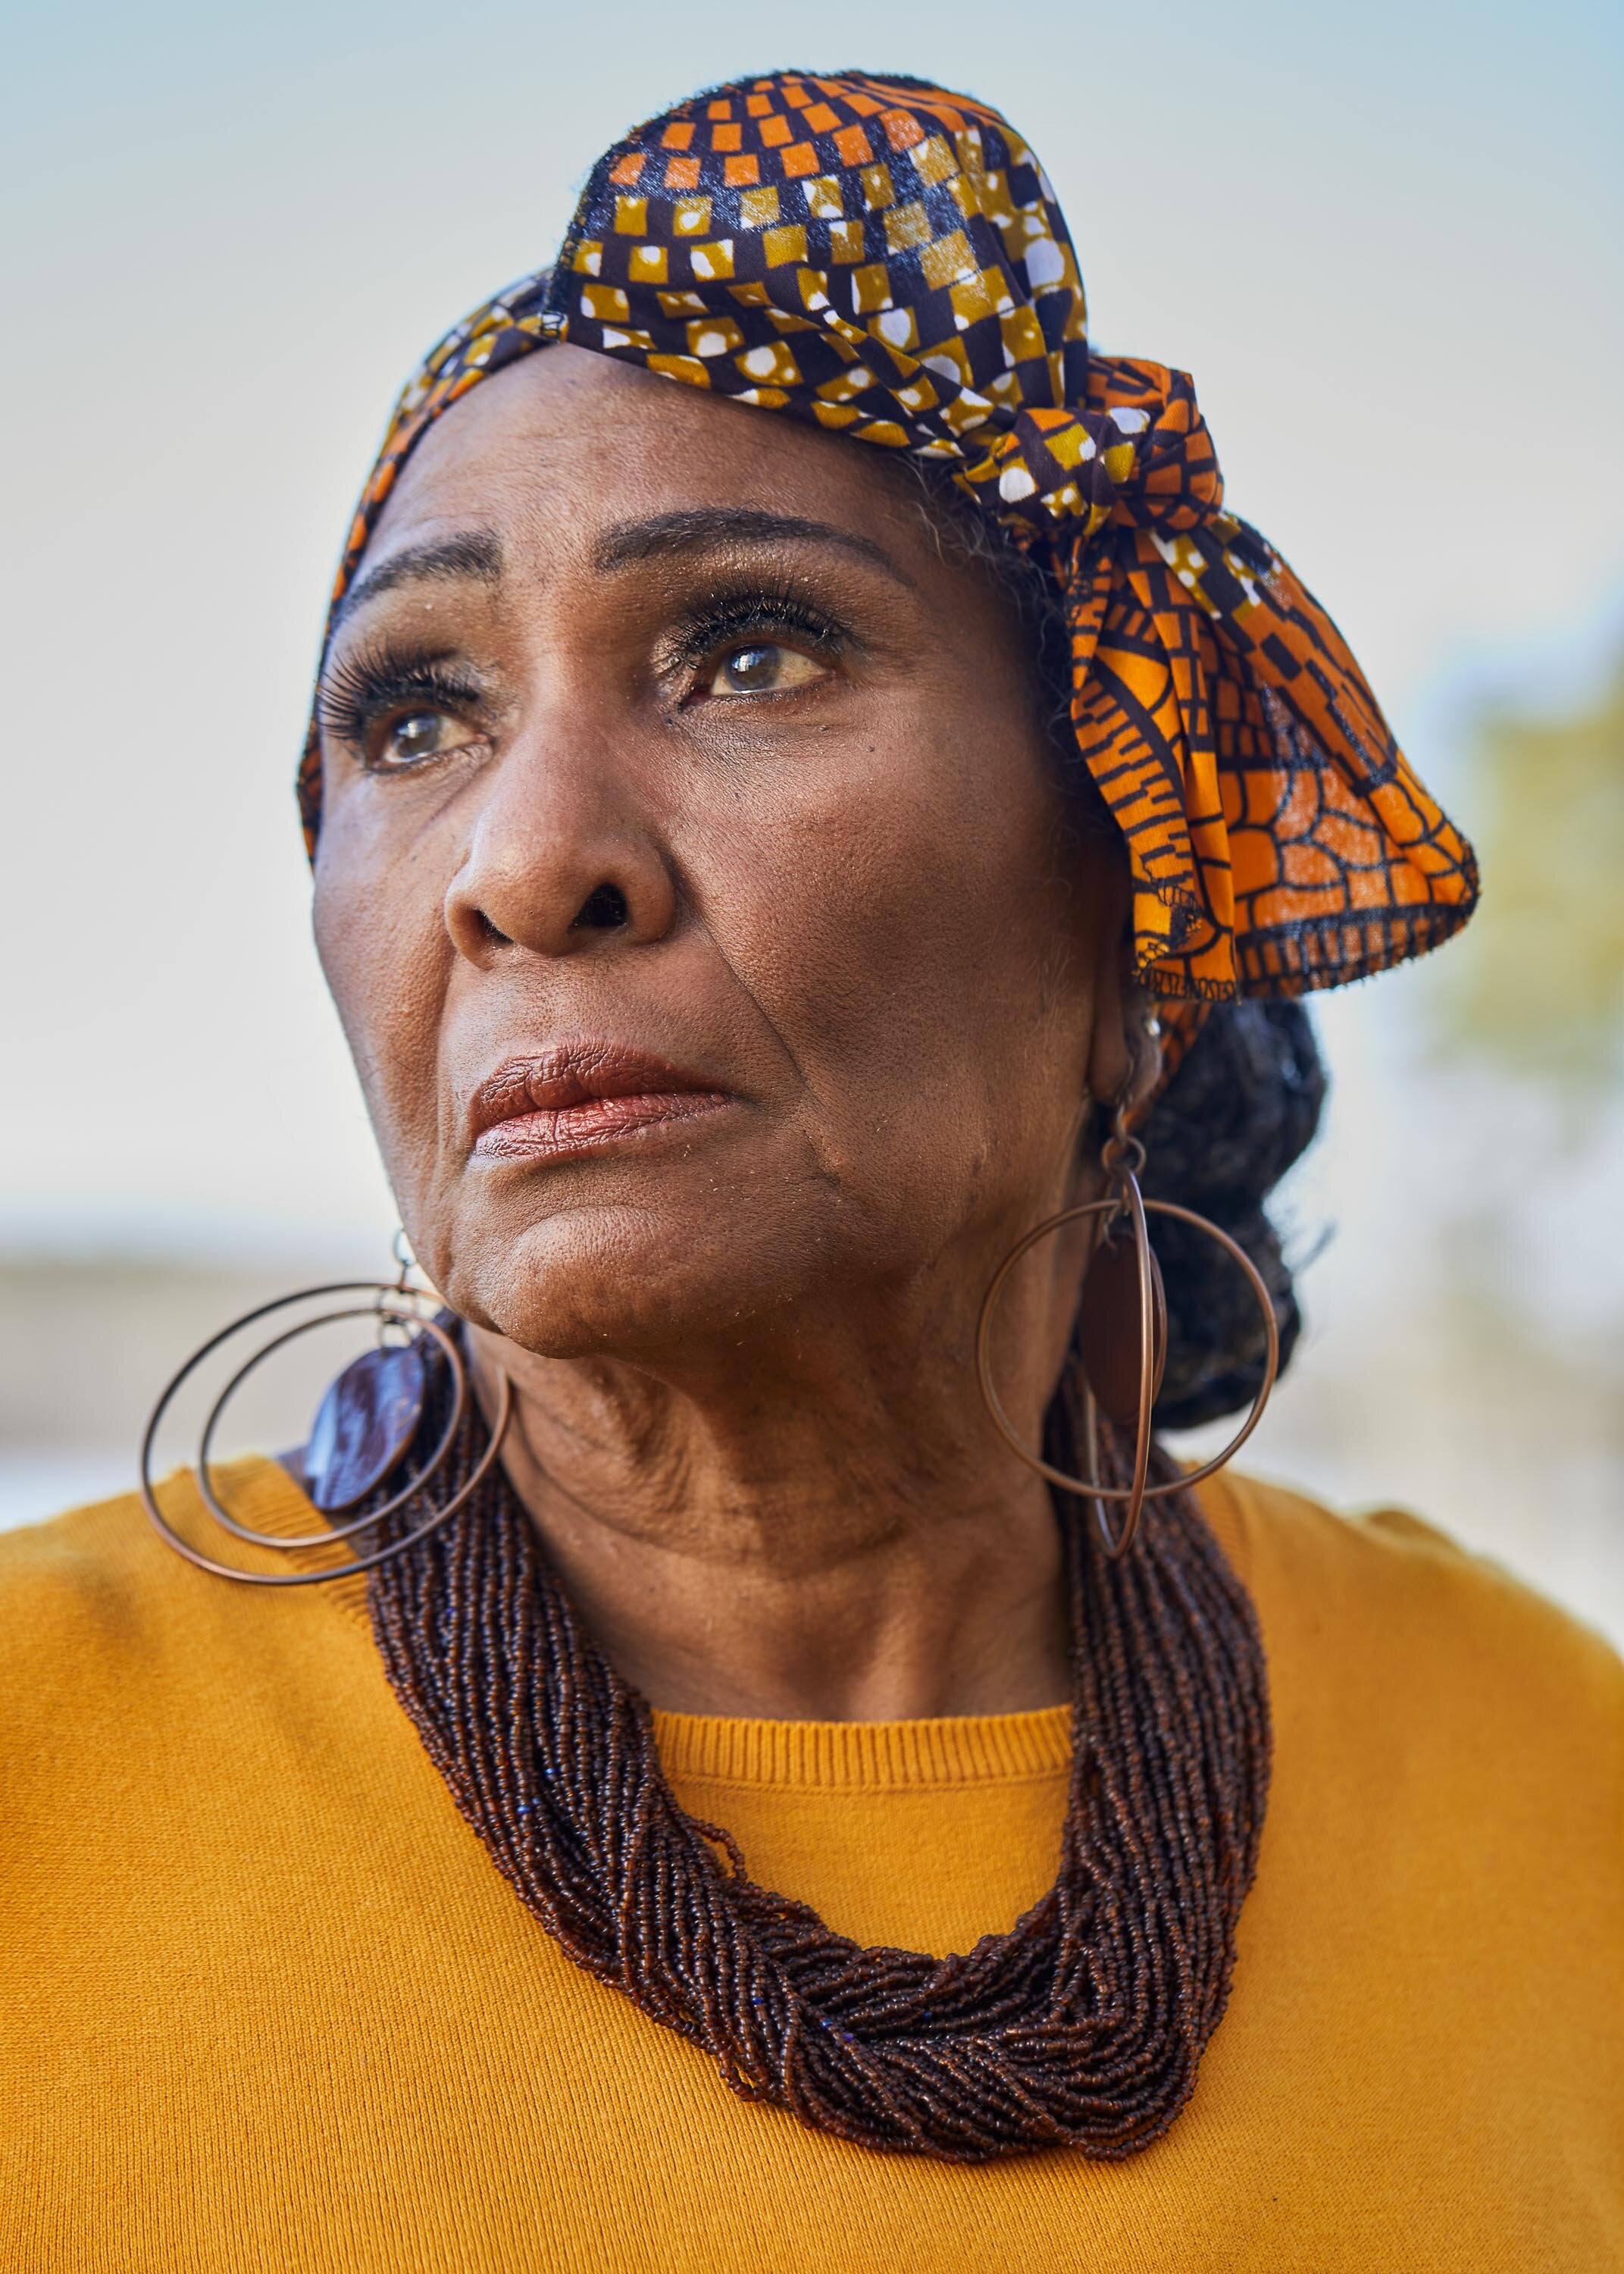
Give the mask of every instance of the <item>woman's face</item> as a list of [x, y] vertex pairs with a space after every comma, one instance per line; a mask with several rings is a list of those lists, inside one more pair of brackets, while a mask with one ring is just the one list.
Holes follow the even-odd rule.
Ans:
[[941, 541], [883, 454], [565, 347], [537, 354], [477, 388], [418, 447], [382, 516], [337, 630], [322, 683], [324, 817], [317, 869], [316, 933], [408, 1232], [426, 1270], [457, 1311], [538, 1352], [641, 1359], [816, 1332], [843, 1306], [954, 1299], [1058, 1193], [1087, 1083], [1097, 969], [1114, 975], [1122, 903], [1109, 858], [1067, 823], [1019, 627], [984, 574]]

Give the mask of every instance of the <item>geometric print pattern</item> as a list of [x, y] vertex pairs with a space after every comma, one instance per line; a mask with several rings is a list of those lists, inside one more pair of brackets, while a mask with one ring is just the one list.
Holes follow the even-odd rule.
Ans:
[[[423, 433], [475, 383], [556, 339], [873, 444], [931, 459], [1057, 578], [1072, 631], [1074, 724], [1079, 754], [1124, 838], [1132, 876], [1136, 969], [1149, 990], [1190, 1005], [1163, 1006], [1171, 1047], [1188, 1041], [1198, 1004], [1242, 994], [1293, 994], [1363, 975], [1433, 945], [1464, 922], [1477, 897], [1472, 852], [1410, 772], [1360, 671], [1329, 619], [1259, 534], [1225, 510], [1218, 463], [1186, 374], [1089, 351], [1085, 297], [1069, 231], [1037, 159], [996, 111], [908, 79], [781, 72], [703, 94], [634, 131], [595, 167], [558, 260], [477, 310], [441, 341], [402, 395], [350, 533], [333, 598], [342, 597], [400, 469]], [[320, 766], [313, 727], [299, 783], [308, 842], [320, 822]]]

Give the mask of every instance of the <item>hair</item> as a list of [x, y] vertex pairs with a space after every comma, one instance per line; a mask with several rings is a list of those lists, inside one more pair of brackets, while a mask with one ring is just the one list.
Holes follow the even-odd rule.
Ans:
[[[1140, 1183], [1146, 1197], [1177, 1202], [1207, 1217], [1235, 1239], [1257, 1269], [1273, 1299], [1282, 1372], [1303, 1325], [1290, 1263], [1266, 1205], [1269, 1195], [1316, 1135], [1327, 1081], [1308, 1013], [1296, 998], [1213, 1002], [1184, 1057], [1138, 1133], [1147, 1156]], [[1255, 1298], [1233, 1263], [1211, 1239], [1177, 1220], [1152, 1216], [1150, 1227], [1168, 1303], [1168, 1356], [1154, 1419], [1162, 1428], [1190, 1428], [1244, 1407], [1264, 1379], [1267, 1337]], [[891, 462], [913, 484], [934, 535], [986, 574], [1010, 604], [1030, 650], [1037, 716], [1056, 754], [1063, 786], [1081, 828], [1121, 847], [1120, 833], [1078, 758], [1071, 723], [1071, 649], [1060, 591], [1040, 551], [1022, 550], [938, 469], [906, 457]]]

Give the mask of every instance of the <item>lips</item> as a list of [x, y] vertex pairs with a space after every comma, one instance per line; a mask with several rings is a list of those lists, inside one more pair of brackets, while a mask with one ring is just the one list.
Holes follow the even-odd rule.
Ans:
[[581, 1040], [560, 1043], [535, 1057], [509, 1060], [478, 1087], [471, 1101], [470, 1125], [473, 1154], [479, 1158], [559, 1158], [590, 1151], [666, 1125], [689, 1122], [733, 1103], [732, 1096], [650, 1053], [604, 1041]]

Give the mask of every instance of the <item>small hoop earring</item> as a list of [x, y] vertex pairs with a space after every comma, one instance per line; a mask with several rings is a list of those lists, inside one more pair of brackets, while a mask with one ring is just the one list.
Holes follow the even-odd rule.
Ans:
[[[400, 1276], [395, 1282], [337, 1282], [297, 1291], [252, 1309], [220, 1329], [187, 1359], [162, 1391], [145, 1427], [139, 1454], [139, 1490], [147, 1515], [164, 1541], [194, 1566], [215, 1576], [252, 1585], [287, 1587], [324, 1583], [372, 1570], [426, 1538], [464, 1505], [495, 1463], [512, 1413], [512, 1384], [505, 1373], [500, 1378], [498, 1409], [486, 1445], [470, 1474], [448, 1501], [399, 1540], [330, 1569], [263, 1573], [219, 1561], [194, 1547], [175, 1531], [158, 1505], [150, 1472], [158, 1427], [182, 1386], [211, 1354], [245, 1328], [292, 1305], [350, 1294], [370, 1294], [373, 1300], [327, 1310], [282, 1332], [252, 1353], [232, 1376], [212, 1406], [201, 1432], [196, 1464], [199, 1496], [217, 1525], [246, 1543], [284, 1552], [350, 1539], [395, 1511], [425, 1486], [445, 1462], [466, 1415], [470, 1394], [467, 1367], [454, 1335], [422, 1308], [430, 1297], [409, 1281], [410, 1261], [396, 1243]], [[378, 1349], [356, 1364], [412, 1354], [421, 1368], [420, 1338], [428, 1336], [452, 1369], [453, 1408], [430, 1458], [410, 1481], [376, 1510], [314, 1534], [289, 1539], [256, 1532], [231, 1516], [220, 1502], [209, 1469], [214, 1438], [226, 1407], [248, 1376], [273, 1352], [320, 1326], [346, 1318], [374, 1318], [378, 1322]], [[372, 1463], [377, 1473], [343, 1504], [351, 1504], [391, 1475], [408, 1449], [408, 1441]], [[391, 1328], [405, 1337], [404, 1344], [385, 1341]], [[335, 1391], [356, 1371], [352, 1367], [334, 1387]]]
[[[1056, 1212], [1020, 1239], [997, 1269], [982, 1303], [976, 1337], [977, 1375], [981, 1396], [1000, 1434], [1026, 1465], [1053, 1485], [1091, 1502], [1105, 1554], [1113, 1561], [1125, 1554], [1136, 1535], [1144, 1502], [1183, 1491], [1211, 1476], [1228, 1463], [1255, 1429], [1274, 1386], [1279, 1363], [1279, 1330], [1268, 1290], [1252, 1261], [1229, 1235], [1195, 1211], [1170, 1201], [1143, 1199], [1136, 1172], [1144, 1167], [1144, 1148], [1129, 1133], [1121, 1109], [1100, 1156], [1111, 1188], [1102, 1199]], [[1136, 1256], [1139, 1337], [1136, 1437], [1132, 1485], [1109, 1487], [1099, 1480], [1096, 1392], [1085, 1367], [1084, 1433], [1087, 1475], [1079, 1480], [1049, 1464], [1026, 1443], [1003, 1408], [991, 1374], [990, 1338], [996, 1303], [1014, 1268], [1041, 1239], [1074, 1222], [1098, 1220], [1079, 1312], [1086, 1305], [1089, 1278], [1105, 1248], [1112, 1223], [1124, 1216], [1132, 1228]], [[1169, 1483], [1153, 1486], [1147, 1481], [1153, 1440], [1152, 1412], [1166, 1350], [1157, 1348], [1159, 1277], [1146, 1223], [1148, 1212], [1169, 1216], [1212, 1237], [1241, 1268], [1259, 1306], [1266, 1333], [1265, 1374], [1244, 1422], [1221, 1453]], [[1125, 1502], [1119, 1527], [1113, 1532], [1104, 1502]]]

